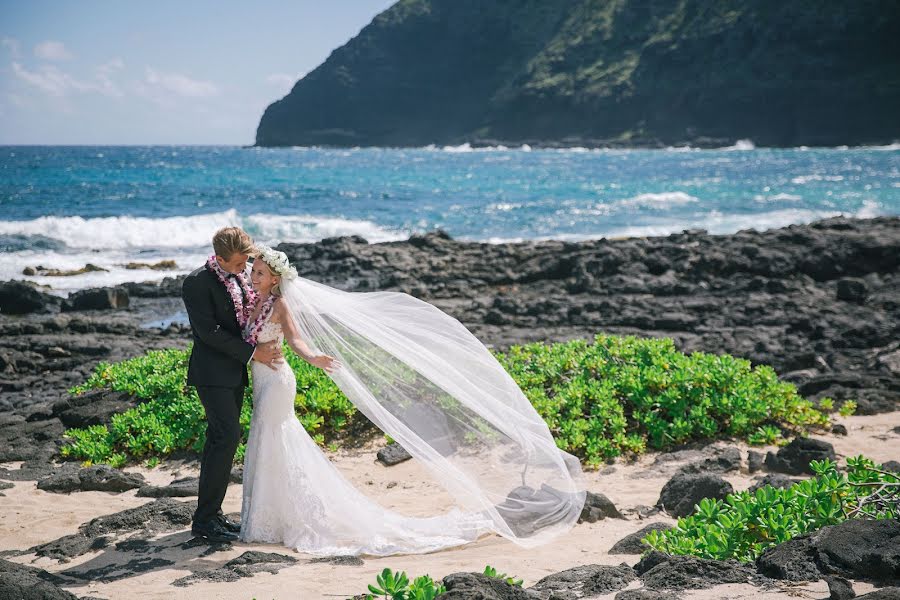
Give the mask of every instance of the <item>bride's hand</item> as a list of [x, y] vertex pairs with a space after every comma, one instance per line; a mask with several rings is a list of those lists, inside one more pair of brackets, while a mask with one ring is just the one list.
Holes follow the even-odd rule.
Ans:
[[319, 354], [309, 359], [309, 363], [324, 370], [329, 373], [331, 373], [336, 369], [342, 365], [338, 360], [331, 356], [323, 354]]

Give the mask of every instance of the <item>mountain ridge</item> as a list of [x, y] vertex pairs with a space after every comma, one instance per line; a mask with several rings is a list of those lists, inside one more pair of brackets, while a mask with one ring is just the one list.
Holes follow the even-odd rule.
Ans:
[[267, 107], [257, 130], [256, 145], [395, 146], [455, 145], [616, 146], [726, 146], [744, 138], [765, 146], [886, 144], [900, 139], [900, 134], [900, 56], [900, 5], [887, 0], [863, 0], [853, 3], [762, 0], [745, 5], [734, 0], [712, 3], [698, 0], [401, 0], [386, 10], [295, 85], [288, 95]]

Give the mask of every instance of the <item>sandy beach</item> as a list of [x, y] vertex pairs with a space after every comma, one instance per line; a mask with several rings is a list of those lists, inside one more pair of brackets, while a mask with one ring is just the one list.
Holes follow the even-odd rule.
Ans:
[[[60, 586], [80, 597], [165, 599], [187, 597], [198, 599], [308, 599], [345, 598], [363, 592], [384, 567], [406, 571], [411, 577], [426, 574], [439, 578], [454, 572], [483, 570], [486, 564], [523, 579], [526, 588], [550, 573], [585, 564], [618, 565], [624, 561], [633, 566], [639, 555], [609, 555], [608, 550], [618, 540], [652, 522], [676, 522], [662, 513], [639, 520], [633, 509], [656, 504], [660, 489], [683, 461], [678, 454], [664, 456], [650, 452], [631, 464], [621, 461], [586, 474], [589, 491], [604, 493], [627, 518], [577, 524], [568, 534], [536, 549], [524, 549], [492, 534], [466, 546], [425, 555], [362, 556], [363, 565], [330, 564], [279, 546], [235, 543], [231, 548], [205, 555], [206, 545], [185, 549], [178, 547], [192, 538], [187, 529], [156, 536], [142, 552], [123, 552], [112, 545], [63, 563], [29, 554], [9, 559], [62, 575], [94, 569], [103, 574], [86, 583]], [[5, 497], [0, 498], [0, 551], [21, 550], [74, 533], [79, 525], [93, 518], [146, 504], [151, 499], [137, 497], [134, 490], [121, 493], [87, 492], [60, 494], [38, 490], [34, 481], [23, 481], [4, 491]], [[329, 453], [330, 458], [352, 482], [387, 507], [415, 516], [443, 511], [449, 499], [414, 460], [387, 468], [374, 461], [379, 443], [374, 442], [362, 448]], [[898, 458], [900, 411], [872, 416], [835, 417], [849, 429], [847, 437], [831, 434], [814, 436], [833, 444], [840, 460], [860, 453], [882, 462]], [[261, 573], [232, 582], [197, 581], [188, 587], [173, 587], [174, 580], [215, 569], [248, 550], [279, 553], [296, 557], [299, 561], [274, 573]], [[821, 598], [829, 592], [824, 581], [765, 589], [746, 584], [732, 584], [682, 593], [684, 598]], [[126, 470], [141, 472], [150, 484], [165, 485], [177, 478], [196, 475], [196, 467], [163, 464], [153, 470], [135, 466]], [[754, 480], [744, 465], [741, 471], [723, 475], [738, 490], [746, 489]], [[223, 508], [236, 513], [240, 511], [241, 485], [232, 484]], [[737, 446], [745, 458], [748, 445], [718, 441], [713, 447]], [[874, 589], [869, 583], [855, 582], [858, 595]], [[640, 587], [640, 581], [633, 581], [628, 589]], [[18, 463], [6, 463], [3, 467], [16, 468]], [[615, 594], [594, 597], [612, 599]], [[179, 499], [193, 504], [194, 498]]]

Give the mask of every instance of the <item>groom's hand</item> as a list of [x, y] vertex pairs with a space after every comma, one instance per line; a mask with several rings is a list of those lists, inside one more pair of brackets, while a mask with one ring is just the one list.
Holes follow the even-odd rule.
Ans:
[[270, 369], [276, 370], [275, 364], [283, 361], [280, 344], [275, 341], [261, 343], [257, 345], [252, 359], [267, 365]]

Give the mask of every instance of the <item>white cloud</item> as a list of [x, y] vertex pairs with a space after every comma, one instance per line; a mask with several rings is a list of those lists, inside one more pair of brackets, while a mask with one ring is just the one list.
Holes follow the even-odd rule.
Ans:
[[12, 65], [14, 74], [23, 81], [53, 96], [62, 97], [74, 93], [88, 93], [92, 92], [110, 96], [118, 97], [123, 95], [118, 86], [109, 78], [114, 68], [108, 63], [95, 68], [95, 76], [93, 81], [86, 81], [78, 79], [52, 65], [42, 65], [37, 70], [31, 71], [14, 61]]
[[193, 79], [181, 73], [159, 72], [151, 68], [147, 68], [144, 82], [150, 87], [165, 91], [179, 96], [190, 97], [206, 97], [218, 95], [220, 89], [212, 82]]
[[100, 65], [95, 68], [95, 74], [96, 80], [101, 92], [109, 96], [120, 97], [124, 95], [119, 86], [112, 80], [112, 76], [118, 71], [124, 69], [124, 61], [120, 58], [115, 58], [105, 63]]
[[35, 55], [39, 58], [50, 61], [63, 61], [72, 59], [73, 55], [68, 51], [63, 43], [58, 41], [49, 40], [36, 45], [34, 51]]
[[4, 37], [0, 39], [0, 43], [4, 48], [8, 49], [14, 59], [18, 59], [20, 55], [20, 44], [18, 40], [14, 38]]

